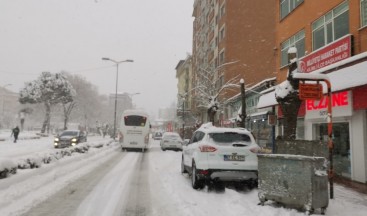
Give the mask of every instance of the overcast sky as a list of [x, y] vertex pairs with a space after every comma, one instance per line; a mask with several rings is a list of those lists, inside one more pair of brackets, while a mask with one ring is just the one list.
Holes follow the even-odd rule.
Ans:
[[17, 92], [23, 87], [24, 83], [35, 80], [42, 71], [49, 71], [53, 73], [64, 71], [84, 76], [89, 81], [98, 87], [100, 94], [115, 93], [116, 66], [112, 62], [100, 60], [103, 56], [119, 61], [127, 59], [133, 59], [134, 63], [121, 63], [119, 69], [118, 92], [142, 93], [133, 97], [133, 101], [136, 105], [154, 113], [161, 107], [168, 107], [176, 100], [177, 88], [177, 81], [175, 77], [175, 68], [179, 60], [186, 58], [187, 53], [191, 53], [192, 47], [192, 13], [194, 0], [0, 0], [0, 85], [12, 84], [8, 89]]

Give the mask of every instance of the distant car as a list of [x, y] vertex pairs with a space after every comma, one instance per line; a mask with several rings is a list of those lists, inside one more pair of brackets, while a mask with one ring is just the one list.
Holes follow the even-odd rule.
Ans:
[[79, 143], [86, 142], [87, 140], [87, 135], [85, 131], [77, 130], [66, 130], [62, 132], [59, 135], [55, 137], [54, 142], [54, 147], [57, 148], [61, 148], [73, 146], [77, 145]]
[[258, 165], [257, 154], [261, 148], [257, 145], [253, 136], [248, 130], [241, 128], [223, 128], [215, 127], [210, 124], [205, 124], [195, 131], [188, 144], [183, 147], [181, 169], [181, 173], [188, 173], [191, 177], [191, 181], [193, 189], [200, 189], [207, 185], [221, 185], [224, 190], [224, 182], [234, 182], [237, 184], [246, 184], [252, 187], [257, 186], [258, 170]]
[[153, 139], [156, 140], [161, 140], [162, 138], [163, 133], [161, 132], [155, 132], [153, 136]]
[[182, 151], [183, 141], [178, 133], [174, 132], [165, 132], [163, 135], [161, 140], [160, 143], [161, 148], [163, 151], [168, 150], [176, 150]]

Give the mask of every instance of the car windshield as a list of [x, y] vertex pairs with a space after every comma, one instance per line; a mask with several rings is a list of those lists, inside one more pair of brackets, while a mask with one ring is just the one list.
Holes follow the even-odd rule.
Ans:
[[76, 131], [65, 131], [61, 133], [60, 136], [77, 136], [78, 134], [78, 132]]
[[234, 143], [238, 142], [240, 143], [247, 142], [251, 142], [251, 139], [249, 135], [240, 133], [232, 132], [226, 132], [222, 133], [209, 133], [209, 136], [214, 142], [219, 143]]

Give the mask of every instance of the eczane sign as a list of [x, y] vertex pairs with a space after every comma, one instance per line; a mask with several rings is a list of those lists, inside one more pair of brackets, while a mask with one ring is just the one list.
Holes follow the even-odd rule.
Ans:
[[[332, 117], [351, 116], [352, 114], [352, 108], [351, 91], [345, 91], [341, 92], [333, 93], [331, 97], [332, 107]], [[328, 106], [329, 98], [326, 94], [319, 100], [306, 100], [305, 107], [306, 105], [306, 113], [305, 118], [308, 119], [315, 119], [325, 117], [327, 116], [327, 110]]]

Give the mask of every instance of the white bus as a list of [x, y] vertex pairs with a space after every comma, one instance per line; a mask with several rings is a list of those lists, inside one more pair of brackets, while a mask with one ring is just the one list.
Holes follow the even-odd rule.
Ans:
[[119, 137], [119, 141], [123, 150], [135, 149], [143, 152], [149, 147], [150, 125], [149, 115], [145, 112], [140, 110], [127, 110], [123, 112], [120, 127]]

